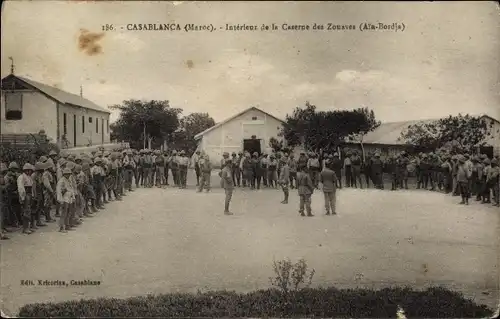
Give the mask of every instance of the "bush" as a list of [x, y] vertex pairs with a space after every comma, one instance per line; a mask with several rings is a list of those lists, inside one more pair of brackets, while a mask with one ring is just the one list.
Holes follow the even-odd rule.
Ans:
[[454, 317], [480, 317], [491, 316], [492, 312], [486, 306], [478, 305], [464, 298], [461, 294], [441, 288], [431, 288], [425, 291], [414, 291], [409, 288], [389, 288], [380, 290], [356, 289], [340, 290], [333, 288], [326, 288], [291, 290], [286, 297], [279, 289], [261, 290], [245, 294], [240, 294], [235, 292], [221, 291], [192, 294], [175, 294], [151, 295], [126, 299], [103, 298], [99, 299], [25, 305], [21, 308], [19, 316], [24, 317], [307, 317], [395, 317], [399, 306], [403, 309], [407, 317], [431, 317], [435, 318]]

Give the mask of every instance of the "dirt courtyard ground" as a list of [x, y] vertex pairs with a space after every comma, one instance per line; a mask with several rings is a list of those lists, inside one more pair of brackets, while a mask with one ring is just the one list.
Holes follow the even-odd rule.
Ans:
[[[335, 285], [340, 288], [360, 286], [378, 288], [394, 285], [410, 285], [416, 288], [423, 288], [429, 285], [442, 285], [459, 291], [493, 308], [499, 301], [499, 232], [500, 210], [475, 203], [469, 206], [457, 206], [457, 198], [433, 192], [412, 190], [395, 192], [375, 190], [342, 189], [338, 194], [338, 216], [324, 216], [322, 194], [317, 191], [312, 198], [315, 217], [305, 218], [298, 215], [298, 195], [292, 190], [288, 206], [280, 204], [282, 193], [276, 190], [253, 191], [237, 189], [234, 194], [231, 209], [235, 216], [223, 216], [223, 190], [216, 188], [210, 193], [195, 193], [194, 189], [137, 189], [119, 202], [110, 203], [107, 209], [88, 219], [76, 231], [65, 234], [58, 233], [54, 224], [31, 235], [14, 234], [11, 239], [0, 243], [1, 271], [0, 277], [2, 310], [8, 314], [15, 314], [21, 306], [28, 303], [102, 297], [126, 297], [151, 293], [224, 289], [242, 291], [269, 287], [273, 261], [289, 257], [293, 262], [303, 257], [316, 272], [313, 282], [315, 286]], [[100, 286], [21, 286], [21, 280], [86, 280], [101, 281]], [[214, 177], [214, 184], [218, 185], [218, 178]]]

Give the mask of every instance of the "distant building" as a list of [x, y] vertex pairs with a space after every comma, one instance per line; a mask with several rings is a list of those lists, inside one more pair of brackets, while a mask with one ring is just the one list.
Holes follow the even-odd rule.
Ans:
[[[419, 145], [409, 145], [400, 139], [402, 132], [406, 130], [409, 126], [417, 124], [423, 124], [432, 123], [438, 119], [433, 120], [421, 120], [397, 122], [383, 123], [376, 129], [366, 134], [363, 139], [363, 146], [365, 153], [374, 152], [378, 151], [383, 156], [393, 155], [405, 150], [419, 150]], [[500, 122], [497, 120], [487, 115], [481, 115], [481, 118], [486, 121], [490, 131], [490, 137], [486, 137], [485, 142], [489, 145], [480, 149], [491, 156], [492, 154], [500, 155]], [[361, 148], [360, 144], [356, 142], [349, 142], [345, 144], [349, 147]]]
[[202, 150], [207, 153], [214, 164], [218, 164], [224, 152], [230, 153], [244, 151], [263, 153], [269, 153], [273, 151], [269, 146], [269, 140], [273, 137], [279, 140], [283, 140], [278, 135], [282, 128], [283, 121], [276, 117], [255, 107], [251, 107], [231, 117], [196, 135], [195, 140], [199, 141], [198, 150]]
[[[110, 132], [109, 125], [110, 111], [78, 95], [66, 92], [54, 87], [49, 86], [27, 78], [11, 74], [1, 80], [0, 134], [4, 135], [27, 134], [34, 134], [43, 129], [47, 136], [60, 145], [71, 147], [106, 144], [110, 143]], [[67, 142], [63, 143], [64, 137]]]

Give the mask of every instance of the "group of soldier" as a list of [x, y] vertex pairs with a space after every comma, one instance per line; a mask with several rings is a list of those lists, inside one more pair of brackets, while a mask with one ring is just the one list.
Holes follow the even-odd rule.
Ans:
[[[29, 234], [51, 222], [55, 222], [51, 212], [55, 207], [55, 217], [59, 217], [59, 230], [63, 233], [74, 229], [82, 223], [84, 217], [91, 217], [113, 199], [120, 201], [133, 186], [149, 188], [170, 186], [168, 177], [172, 175], [172, 185], [181, 189], [186, 189], [188, 169], [192, 167], [196, 171], [197, 192], [210, 191], [211, 187], [212, 164], [207, 154], [198, 151], [190, 158], [184, 151], [136, 150], [127, 149], [115, 152], [103, 151], [77, 155], [59, 154], [53, 151], [39, 158], [35, 164], [25, 163], [22, 167], [15, 162], [0, 164], [0, 206], [1, 239], [7, 239], [10, 228], [22, 228], [23, 234]], [[371, 183], [375, 188], [384, 189], [384, 180], [390, 179], [391, 190], [408, 189], [409, 177], [416, 178], [416, 189], [420, 188], [451, 193], [462, 198], [461, 204], [469, 204], [469, 199], [474, 195], [476, 200], [485, 204], [491, 203], [498, 208], [500, 204], [499, 180], [500, 173], [499, 158], [489, 158], [485, 155], [456, 154], [452, 155], [446, 152], [422, 153], [413, 156], [405, 152], [382, 158], [379, 152], [362, 156], [360, 151], [346, 151], [342, 158], [338, 152], [327, 153], [301, 152], [297, 158], [292, 154], [280, 152], [270, 154], [248, 153], [224, 153], [220, 165], [220, 184], [226, 195], [224, 213], [230, 215], [229, 207], [234, 188], [241, 187], [252, 190], [264, 188], [281, 189], [284, 195], [283, 204], [288, 204], [289, 189], [297, 189], [300, 200], [299, 213], [303, 216], [313, 216], [311, 209], [311, 195], [319, 188], [324, 193], [326, 214], [336, 215], [336, 191], [344, 186], [357, 188], [370, 187]]]
[[[129, 149], [115, 152], [102, 151], [89, 154], [83, 153], [79, 155], [59, 154], [54, 151], [40, 157], [34, 164], [26, 163], [21, 166], [16, 162], [0, 163], [0, 230], [1, 239], [8, 239], [7, 233], [20, 228], [24, 234], [31, 234], [39, 228], [57, 220], [53, 217], [59, 217], [59, 231], [63, 233], [74, 229], [83, 222], [83, 217], [91, 217], [112, 200], [121, 201], [128, 191], [133, 191], [133, 186], [150, 188], [154, 186], [161, 187], [169, 185], [168, 172], [171, 172], [173, 185], [180, 188], [186, 188], [186, 178], [190, 160], [184, 151], [162, 152], [158, 150], [142, 150], [138, 151]], [[55, 216], [51, 213], [55, 207]]]
[[[491, 203], [498, 208], [500, 204], [500, 170], [498, 157], [490, 158], [484, 154], [471, 155], [465, 152], [452, 154], [446, 151], [440, 150], [433, 152], [411, 155], [404, 151], [394, 155], [381, 157], [379, 152], [369, 153], [364, 156], [357, 150], [348, 150], [342, 159], [338, 152], [327, 153], [301, 152], [298, 158], [281, 152], [273, 154], [246, 153], [224, 153], [220, 166], [227, 168], [224, 174], [224, 187], [231, 190], [235, 187], [247, 187], [251, 189], [276, 188], [280, 185], [284, 193], [285, 198], [282, 203], [288, 203], [289, 188], [297, 188], [301, 199], [299, 213], [304, 216], [304, 205], [310, 217], [310, 194], [321, 185], [325, 198], [326, 214], [335, 214], [335, 191], [343, 187], [343, 178], [345, 187], [363, 188], [363, 183], [368, 189], [371, 183], [375, 188], [384, 189], [384, 181], [389, 179], [392, 191], [399, 189], [408, 189], [408, 180], [411, 178], [416, 181], [416, 188], [442, 192], [456, 196], [461, 196], [460, 204], [468, 205], [471, 197], [475, 196], [476, 201], [486, 204]], [[227, 214], [232, 191], [226, 191], [225, 210]]]

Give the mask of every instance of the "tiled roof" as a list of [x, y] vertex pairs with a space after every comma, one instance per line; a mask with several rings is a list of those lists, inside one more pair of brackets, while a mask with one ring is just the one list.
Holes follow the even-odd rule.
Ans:
[[377, 128], [375, 130], [368, 133], [364, 136], [363, 141], [364, 144], [376, 144], [397, 145], [401, 145], [405, 144], [404, 141], [399, 140], [401, 133], [411, 125], [422, 123], [431, 123], [437, 120], [415, 120], [413, 121], [407, 121], [397, 122], [383, 123]]
[[78, 95], [66, 92], [57, 88], [23, 77], [15, 75], [15, 77], [23, 81], [56, 100], [62, 103], [74, 105], [98, 111], [108, 113], [112, 113], [107, 109], [99, 106], [91, 101], [84, 98]]

